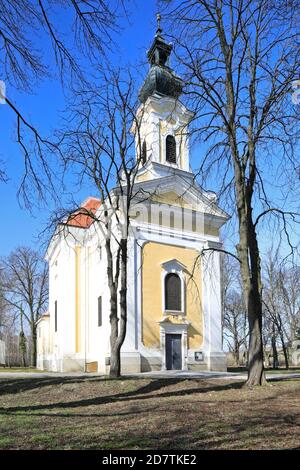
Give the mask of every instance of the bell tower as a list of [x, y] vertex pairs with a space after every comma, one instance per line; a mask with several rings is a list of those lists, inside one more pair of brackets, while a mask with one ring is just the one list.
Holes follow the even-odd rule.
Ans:
[[167, 43], [162, 36], [161, 21], [159, 13], [157, 19], [157, 30], [152, 44], [147, 54], [149, 65], [149, 70], [139, 93], [139, 99], [141, 104], [137, 113], [137, 119], [132, 129], [136, 136], [136, 157], [139, 162], [138, 180], [146, 180], [160, 178], [175, 173], [183, 173], [187, 176], [192, 176], [189, 163], [189, 140], [188, 127], [193, 115], [179, 100], [184, 84], [183, 80], [176, 74], [170, 66], [170, 57], [172, 50], [172, 44]]

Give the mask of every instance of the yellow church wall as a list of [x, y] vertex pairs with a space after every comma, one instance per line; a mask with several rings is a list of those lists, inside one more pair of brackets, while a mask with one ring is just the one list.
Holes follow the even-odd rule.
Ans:
[[151, 200], [165, 204], [171, 205], [175, 205], [181, 207], [191, 208], [191, 205], [186, 202], [183, 197], [184, 196], [179, 196], [178, 194], [173, 191], [172, 191], [161, 194], [153, 195]]
[[152, 348], [160, 348], [160, 326], [158, 322], [165, 318], [163, 310], [163, 288], [162, 275], [163, 269], [161, 264], [170, 260], [175, 259], [186, 266], [185, 279], [185, 307], [186, 315], [182, 316], [178, 316], [166, 315], [172, 323], [181, 323], [185, 319], [190, 322], [188, 329], [188, 348], [193, 349], [197, 349], [202, 345], [203, 339], [203, 319], [201, 301], [201, 272], [199, 260], [197, 261], [199, 253], [195, 250], [177, 246], [153, 242], [148, 242], [143, 246], [142, 267], [142, 340], [145, 347]]
[[[151, 199], [155, 202], [166, 205], [167, 206], [171, 206], [167, 208], [171, 214], [172, 206], [180, 207], [186, 209], [192, 210], [193, 208], [191, 204], [185, 201], [184, 197], [179, 195], [173, 191], [172, 191], [161, 194], [153, 195]], [[214, 236], [219, 237], [219, 229], [213, 226], [212, 223], [204, 221], [204, 235]], [[181, 230], [182, 228], [182, 219], [175, 216], [174, 224], [173, 228]], [[164, 217], [162, 220], [162, 226], [170, 226], [170, 222], [168, 217]], [[202, 224], [200, 224], [200, 228], [202, 227], [201, 233], [203, 233], [203, 229]]]

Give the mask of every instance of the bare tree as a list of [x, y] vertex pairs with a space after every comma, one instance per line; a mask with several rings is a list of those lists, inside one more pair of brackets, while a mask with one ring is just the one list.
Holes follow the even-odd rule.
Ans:
[[13, 312], [27, 321], [30, 329], [31, 339], [31, 366], [35, 367], [37, 351], [36, 347], [37, 337], [37, 329], [36, 322], [47, 307], [48, 297], [48, 270], [38, 253], [31, 249], [26, 247], [20, 247], [15, 250], [6, 258], [2, 259], [3, 277], [2, 287], [5, 301], [8, 306], [10, 306]]
[[3, 270], [0, 266], [0, 333], [2, 332], [2, 328], [4, 327], [6, 323], [6, 319], [7, 307], [5, 301], [3, 289]]
[[[65, 3], [58, 0], [0, 0], [0, 46], [1, 50], [0, 65], [0, 79], [6, 83], [6, 96], [1, 96], [2, 90], [0, 86], [0, 98], [4, 98], [9, 110], [16, 116], [16, 138], [24, 156], [24, 176], [21, 183], [20, 191], [26, 203], [30, 203], [30, 188], [34, 187], [40, 197], [44, 197], [44, 187], [45, 181], [49, 189], [56, 191], [52, 180], [54, 170], [50, 164], [50, 157], [60, 152], [59, 146], [54, 139], [42, 135], [38, 125], [31, 122], [27, 112], [21, 109], [11, 98], [10, 88], [15, 88], [21, 91], [32, 92], [45, 77], [59, 76], [63, 85], [70, 93], [77, 83], [83, 84], [91, 77], [85, 71], [91, 68], [95, 70], [106, 58], [106, 53], [113, 43], [113, 33], [118, 30], [118, 20], [121, 14], [125, 12], [125, 0], [91, 0], [87, 2], [79, 0], [71, 0]], [[0, 169], [0, 177], [4, 178], [4, 170]]]
[[[4, 285], [5, 281], [4, 268], [0, 266], [0, 339], [4, 341], [5, 347], [5, 365], [9, 365], [17, 359], [16, 363], [18, 363], [18, 358], [16, 357], [11, 361], [13, 355], [11, 350], [16, 349], [14, 346], [16, 335], [16, 314], [14, 309], [10, 307], [6, 301], [5, 296], [5, 292]], [[18, 356], [18, 350], [17, 353], [15, 356]]]
[[286, 343], [288, 339], [285, 328], [285, 312], [283, 308], [282, 297], [282, 284], [281, 261], [279, 255], [279, 250], [277, 249], [274, 253], [268, 252], [265, 264], [265, 274], [263, 277], [263, 296], [264, 324], [264, 328], [268, 330], [273, 353], [273, 368], [278, 367], [279, 362], [278, 358], [277, 343], [277, 338], [279, 338], [284, 355], [286, 368], [288, 369], [289, 365], [288, 358], [288, 353]]
[[295, 334], [300, 320], [300, 291], [299, 268], [296, 264], [281, 256], [279, 248], [274, 251], [269, 251], [264, 265], [263, 288], [263, 304], [265, 317], [264, 322], [264, 326], [268, 331], [273, 351], [273, 356], [274, 362], [277, 355], [277, 344], [278, 340], [282, 349], [285, 360], [285, 367], [289, 368], [288, 347], [295, 338]]
[[127, 286], [128, 238], [130, 230], [130, 210], [137, 193], [134, 186], [136, 176], [142, 156], [142, 148], [139, 135], [142, 110], [137, 114], [136, 90], [130, 73], [119, 70], [108, 70], [102, 80], [102, 87], [77, 94], [80, 105], [76, 101], [72, 115], [73, 129], [65, 132], [62, 137], [64, 160], [67, 175], [70, 171], [79, 173], [79, 183], [92, 183], [101, 201], [101, 210], [97, 214], [82, 207], [77, 207], [66, 217], [64, 209], [56, 221], [61, 219], [61, 215], [66, 221], [62, 230], [69, 232], [71, 223], [79, 214], [91, 217], [104, 240], [107, 266], [107, 276], [110, 295], [110, 376], [119, 377], [121, 369], [120, 351], [126, 335], [127, 321]]
[[224, 308], [223, 335], [228, 348], [234, 355], [236, 365], [239, 365], [240, 361], [240, 354], [243, 347], [245, 353], [247, 350], [248, 332], [247, 325], [247, 318], [244, 301], [243, 297], [239, 272], [239, 267], [237, 262], [229, 257], [225, 257], [223, 269]]
[[[199, 167], [199, 175], [207, 177], [219, 174], [220, 194], [224, 197], [228, 193], [237, 218], [238, 233], [235, 256], [239, 258], [244, 296], [249, 325], [249, 366], [247, 386], [264, 385], [262, 327], [261, 264], [259, 246], [259, 226], [264, 219], [270, 220], [275, 214], [292, 250], [296, 246], [288, 236], [289, 220], [298, 221], [298, 203], [294, 197], [299, 191], [295, 177], [299, 170], [296, 150], [299, 131], [299, 111], [292, 99], [292, 82], [299, 78], [300, 60], [300, 34], [298, 21], [300, 6], [298, 1], [242, 0], [205, 0], [193, 1], [161, 0], [166, 9], [165, 18], [177, 27], [172, 37], [176, 45], [177, 57], [185, 74], [187, 94], [197, 112], [195, 120], [195, 133], [201, 141], [203, 153]], [[269, 184], [270, 178], [276, 186], [276, 190]]]
[[284, 312], [284, 326], [289, 342], [293, 341], [297, 336], [297, 332], [300, 326], [300, 267], [295, 263], [290, 264], [281, 262], [279, 274], [279, 283], [281, 295], [281, 300], [282, 304], [281, 311]]

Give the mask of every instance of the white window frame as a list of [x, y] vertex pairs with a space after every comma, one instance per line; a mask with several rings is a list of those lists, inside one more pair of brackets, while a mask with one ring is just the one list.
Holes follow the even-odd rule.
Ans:
[[[161, 277], [162, 285], [162, 297], [163, 315], [186, 315], [186, 298], [185, 285], [184, 266], [175, 259], [162, 263], [162, 273]], [[166, 309], [166, 305], [165, 300], [166, 300], [165, 289], [165, 280], [167, 275], [172, 273], [178, 275], [181, 285], [181, 310], [170, 310]]]

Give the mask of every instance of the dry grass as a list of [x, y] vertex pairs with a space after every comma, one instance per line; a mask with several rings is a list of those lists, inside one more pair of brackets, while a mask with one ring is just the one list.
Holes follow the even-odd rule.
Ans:
[[6, 374], [18, 372], [19, 373], [42, 373], [43, 371], [36, 368], [26, 367], [10, 367], [0, 366], [0, 373], [2, 373]]
[[96, 378], [67, 378], [0, 379], [0, 449], [268, 449], [299, 448], [300, 434], [299, 404], [300, 380], [273, 381], [269, 386], [253, 390], [242, 389], [242, 382], [207, 379], [122, 379], [113, 381]]

